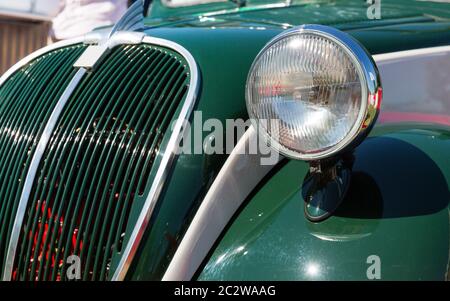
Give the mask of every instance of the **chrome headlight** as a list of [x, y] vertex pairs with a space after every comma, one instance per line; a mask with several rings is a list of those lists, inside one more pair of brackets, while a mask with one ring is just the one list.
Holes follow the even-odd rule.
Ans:
[[281, 153], [292, 158], [306, 160], [315, 160], [331, 156], [359, 142], [366, 136], [377, 117], [381, 100], [381, 87], [377, 68], [370, 55], [355, 39], [340, 31], [326, 26], [314, 25], [305, 25], [282, 33], [269, 42], [257, 56], [249, 72], [246, 89], [246, 102], [249, 115], [254, 124], [268, 141], [269, 144]]

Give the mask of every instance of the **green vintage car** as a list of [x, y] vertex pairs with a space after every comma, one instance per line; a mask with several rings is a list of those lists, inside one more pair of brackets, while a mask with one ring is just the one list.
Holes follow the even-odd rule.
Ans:
[[0, 78], [0, 268], [3, 280], [434, 280], [449, 278], [450, 224], [449, 212], [450, 154], [450, 4], [443, 1], [383, 0], [153, 0], [146, 11], [138, 0], [113, 28], [101, 28], [82, 37], [57, 43], [37, 51], [16, 64]]

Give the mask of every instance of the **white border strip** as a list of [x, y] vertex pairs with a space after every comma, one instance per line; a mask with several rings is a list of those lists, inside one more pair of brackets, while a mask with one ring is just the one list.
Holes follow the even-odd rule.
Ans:
[[[239, 141], [220, 171], [204, 199], [174, 256], [162, 280], [165, 281], [190, 280], [206, 256], [224, 228], [245, 199], [263, 178], [276, 164], [272, 165], [262, 165], [261, 162], [262, 155], [258, 153], [254, 155], [248, 155], [245, 151], [251, 141], [257, 141], [257, 133], [252, 125]], [[280, 161], [283, 157], [279, 156]]]
[[3, 280], [11, 280], [14, 261], [22, 224], [35, 177], [41, 160], [51, 136], [53, 132], [59, 117], [62, 112], [65, 105], [78, 84], [86, 73], [86, 69], [80, 68], [74, 76], [55, 106], [41, 136], [38, 144], [33, 156], [27, 175], [21, 195], [9, 244], [7, 251], [7, 256], [4, 269]]
[[443, 53], [450, 52], [450, 45], [448, 46], [444, 46], [425, 48], [395, 52], [380, 54], [373, 55], [373, 59], [374, 59], [378, 65], [387, 61], [401, 59], [411, 58], [417, 56], [426, 56], [439, 55], [443, 55]]

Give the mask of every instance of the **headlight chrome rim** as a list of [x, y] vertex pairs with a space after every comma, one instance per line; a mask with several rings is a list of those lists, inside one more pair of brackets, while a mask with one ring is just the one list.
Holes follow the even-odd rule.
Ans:
[[[322, 25], [307, 24], [290, 29], [276, 36], [266, 44], [256, 57], [251, 67], [247, 77], [246, 90], [246, 102], [247, 110], [253, 126], [257, 129], [260, 136], [274, 149], [289, 158], [307, 161], [312, 161], [332, 157], [355, 147], [366, 137], [374, 125], [379, 113], [381, 102], [382, 91], [379, 73], [376, 65], [371, 55], [359, 42], [349, 35], [341, 31], [334, 28]], [[361, 106], [359, 110], [358, 116], [347, 135], [340, 141], [334, 145], [319, 152], [309, 153], [301, 153], [291, 149], [281, 144], [275, 139], [261, 126], [258, 118], [254, 115], [250, 104], [252, 95], [249, 85], [249, 81], [257, 63], [263, 54], [275, 44], [282, 40], [294, 35], [311, 34], [330, 40], [340, 47], [348, 56], [354, 65], [361, 80]]]

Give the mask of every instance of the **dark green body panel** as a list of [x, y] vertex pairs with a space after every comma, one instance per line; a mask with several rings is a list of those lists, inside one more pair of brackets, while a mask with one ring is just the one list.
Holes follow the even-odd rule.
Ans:
[[[191, 8], [167, 9], [162, 11], [158, 9], [159, 1], [155, 1], [155, 8], [149, 12], [152, 18], [147, 19], [146, 24], [151, 27], [180, 27], [214, 29], [214, 35], [220, 35], [217, 31], [228, 28], [237, 28], [255, 31], [256, 30], [277, 29], [282, 30], [304, 24], [320, 24], [332, 26], [348, 32], [359, 40], [372, 54], [450, 44], [450, 5], [446, 3], [407, 0], [383, 1], [381, 7], [381, 19], [369, 20], [367, 16], [368, 5], [362, 0], [329, 1], [317, 0], [315, 1], [293, 1], [293, 5], [289, 7], [276, 7], [278, 1], [249, 1], [251, 5], [237, 9], [235, 7], [229, 10], [220, 10], [224, 4], [220, 3], [218, 7], [209, 11], [202, 5]], [[265, 2], [267, 5], [257, 5]], [[239, 35], [234, 40], [239, 41]], [[209, 42], [205, 37], [204, 41]]]
[[[253, 19], [256, 23], [286, 24], [291, 25], [304, 23], [305, 19], [313, 20], [317, 23], [329, 24], [366, 22], [367, 24], [371, 22], [368, 18], [366, 13], [369, 6], [368, 1], [352, 0], [292, 0], [290, 4], [283, 0], [246, 0], [246, 5], [240, 7], [231, 1], [227, 2], [220, 2], [174, 8], [168, 7], [161, 3], [161, 0], [154, 0], [149, 10], [148, 15], [149, 19], [167, 21], [175, 20], [194, 19], [200, 16], [217, 17], [228, 19]], [[448, 17], [448, 4], [435, 1], [397, 0], [389, 0], [381, 2], [381, 19], [396, 19], [400, 17], [424, 15], [425, 14], [442, 18]]]
[[[171, 40], [185, 47], [195, 59], [198, 65], [201, 79], [200, 88], [195, 110], [202, 112], [203, 121], [209, 118], [226, 119], [247, 118], [244, 94], [245, 82], [250, 65], [261, 48], [273, 37], [284, 30], [293, 26], [308, 23], [318, 23], [331, 25], [347, 32], [359, 40], [372, 54], [450, 44], [450, 4], [397, 1], [393, 4], [383, 2], [382, 20], [368, 20], [366, 14], [367, 7], [363, 1], [350, 0], [346, 1], [324, 1], [285, 8], [247, 8], [236, 9], [233, 4], [226, 3], [232, 11], [217, 12], [215, 7], [208, 11], [213, 14], [206, 17], [201, 7], [154, 13], [144, 23], [149, 27], [144, 31], [150, 36]], [[226, 159], [226, 155], [180, 155], [176, 161], [152, 216], [150, 225], [126, 279], [161, 279], [190, 222], [208, 189]], [[295, 165], [295, 190], [299, 187], [307, 166], [300, 162], [290, 162], [286, 167]], [[294, 186], [284, 187], [268, 181], [267, 189], [273, 188], [272, 194], [281, 196], [293, 191]], [[234, 278], [233, 274], [221, 269], [222, 275], [205, 272], [201, 278]], [[298, 215], [288, 216], [283, 221], [290, 225], [304, 218], [300, 209]], [[267, 250], [273, 244], [268, 237], [259, 246], [261, 250]], [[391, 226], [384, 223], [379, 236], [386, 237]], [[448, 246], [448, 212], [447, 215], [445, 241], [439, 242]], [[268, 270], [269, 276], [256, 269], [262, 279], [269, 279], [273, 273]], [[279, 271], [279, 278], [292, 278], [288, 272]], [[370, 219], [365, 227], [379, 223], [378, 219]], [[287, 244], [284, 253], [296, 253]], [[280, 198], [273, 198], [272, 203], [280, 204]], [[395, 241], [390, 241], [392, 250], [397, 246]], [[370, 152], [365, 152], [358, 157], [365, 158]], [[356, 246], [352, 252], [360, 254]], [[255, 265], [259, 260], [255, 256]], [[256, 199], [249, 203], [249, 208]], [[205, 132], [202, 138], [210, 133]]]
[[307, 164], [299, 161], [290, 161], [273, 175], [249, 200], [228, 229], [198, 279], [206, 280], [367, 280], [366, 272], [369, 266], [366, 260], [371, 255], [379, 255], [381, 262], [381, 280], [445, 280], [448, 271], [449, 253], [449, 231], [450, 137], [450, 129], [432, 125], [386, 125], [380, 127], [355, 150], [355, 158], [350, 189], [339, 210], [331, 218], [319, 223], [313, 223], [305, 219], [303, 208], [304, 202], [301, 195], [301, 185], [308, 169]]

